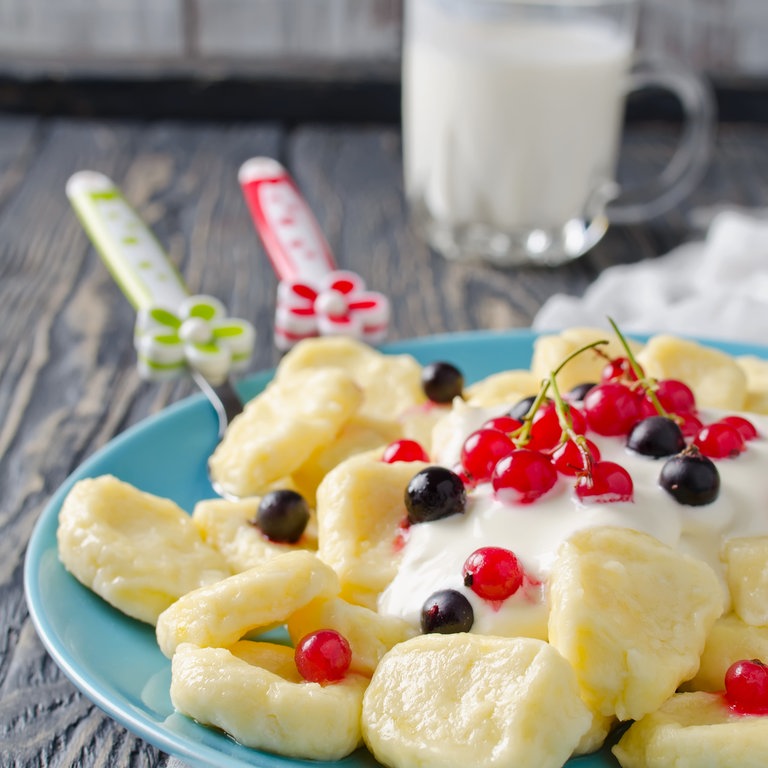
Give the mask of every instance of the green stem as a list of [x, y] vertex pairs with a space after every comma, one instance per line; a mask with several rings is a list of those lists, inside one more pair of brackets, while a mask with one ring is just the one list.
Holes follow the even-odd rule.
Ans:
[[669, 418], [671, 417], [662, 406], [653, 387], [642, 368], [637, 361], [626, 339], [612, 318], [608, 317], [608, 321], [611, 325], [625, 351], [628, 360], [638, 382], [653, 405], [659, 415]]
[[581, 455], [583, 460], [583, 472], [591, 481], [592, 475], [592, 467], [594, 459], [591, 452], [588, 447], [586, 437], [575, 432], [573, 428], [573, 423], [570, 414], [570, 406], [565, 403], [559, 391], [554, 374], [551, 377], [551, 385], [553, 398], [557, 415], [563, 434], [562, 442], [570, 440], [575, 444]]
[[579, 355], [588, 350], [597, 348], [598, 346], [605, 345], [609, 343], [608, 339], [600, 339], [583, 346], [571, 353], [551, 372], [550, 376], [554, 377], [559, 374], [566, 364]]
[[523, 419], [523, 425], [515, 432], [510, 436], [518, 447], [526, 444], [529, 440], [534, 416], [545, 399], [548, 390], [550, 386], [556, 387], [555, 380], [556, 376], [561, 372], [565, 365], [579, 355], [586, 351], [608, 343], [607, 339], [600, 339], [583, 346], [566, 356], [556, 368], [551, 372], [549, 377], [544, 379], [537, 395]]
[[533, 422], [534, 416], [545, 399], [550, 383], [550, 379], [544, 379], [537, 395], [523, 419], [523, 424], [516, 432], [512, 433], [511, 438], [518, 447], [523, 446], [528, 443]]

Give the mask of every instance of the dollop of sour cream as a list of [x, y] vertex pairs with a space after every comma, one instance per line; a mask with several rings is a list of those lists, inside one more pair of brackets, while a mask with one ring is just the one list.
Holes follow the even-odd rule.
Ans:
[[[475, 617], [472, 632], [547, 638], [546, 582], [560, 544], [578, 530], [598, 526], [622, 526], [647, 533], [679, 551], [707, 562], [720, 577], [726, 606], [729, 602], [720, 555], [723, 542], [732, 537], [768, 535], [768, 418], [746, 413], [761, 435], [747, 444], [747, 450], [735, 458], [715, 461], [722, 481], [718, 498], [708, 505], [695, 507], [680, 505], [657, 483], [664, 460], [641, 456], [627, 449], [624, 438], [605, 438], [590, 432], [589, 438], [598, 445], [602, 459], [617, 462], [630, 472], [634, 485], [634, 501], [618, 503], [582, 503], [573, 492], [574, 479], [560, 476], [554, 489], [531, 504], [512, 504], [498, 501], [489, 482], [469, 490], [466, 513], [410, 526], [397, 576], [379, 598], [380, 613], [398, 616], [419, 628], [422, 604], [434, 591], [451, 588], [464, 593], [472, 605]], [[522, 589], [501, 603], [485, 601], [463, 584], [462, 567], [470, 553], [483, 546], [503, 547], [514, 552], [527, 573]], [[435, 445], [441, 446], [434, 462], [450, 467], [457, 466], [463, 439], [488, 419], [507, 409], [479, 409], [459, 402], [436, 428]], [[710, 410], [700, 411], [704, 422], [716, 421], [723, 414]]]

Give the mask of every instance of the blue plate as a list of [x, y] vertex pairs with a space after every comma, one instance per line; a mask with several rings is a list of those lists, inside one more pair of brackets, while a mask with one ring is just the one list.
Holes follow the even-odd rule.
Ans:
[[[319, 764], [281, 757], [245, 748], [218, 731], [201, 726], [174, 711], [169, 698], [170, 664], [157, 648], [153, 628], [122, 615], [71, 577], [58, 561], [56, 539], [57, 517], [64, 498], [77, 479], [110, 473], [146, 491], [170, 498], [190, 512], [196, 501], [215, 495], [207, 479], [206, 462], [215, 445], [217, 424], [212, 410], [203, 397], [194, 395], [123, 433], [85, 462], [55, 494], [40, 517], [31, 537], [25, 563], [25, 591], [31, 617], [43, 644], [70, 680], [108, 715], [155, 746], [195, 766], [283, 768]], [[483, 332], [430, 337], [385, 346], [387, 352], [412, 354], [423, 363], [445, 359], [461, 367], [469, 383], [499, 370], [529, 367], [535, 335], [529, 331]], [[617, 764], [607, 749], [595, 754], [571, 760], [568, 768], [616, 768]], [[321, 765], [351, 768], [373, 768], [377, 764], [364, 749], [339, 762]], [[268, 371], [243, 381], [239, 387], [242, 396], [250, 398], [265, 386], [271, 375]], [[762, 347], [708, 342], [730, 353], [768, 357], [768, 350]]]

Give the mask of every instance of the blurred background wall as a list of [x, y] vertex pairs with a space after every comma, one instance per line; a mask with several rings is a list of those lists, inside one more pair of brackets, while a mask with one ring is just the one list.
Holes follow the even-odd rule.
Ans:
[[401, 23], [401, 0], [0, 0], [0, 66], [3, 71], [32, 75], [40, 73], [173, 76], [191, 74], [214, 77], [257, 74], [318, 79], [341, 76], [358, 77], [392, 77], [398, 55]]
[[[0, 111], [113, 116], [347, 121], [399, 121], [399, 74], [403, 0], [0, 0]], [[647, 53], [678, 59], [707, 75], [715, 87], [720, 115], [725, 119], [768, 120], [768, 0], [643, 0], [638, 42]], [[644, 118], [676, 116], [677, 104], [658, 92], [632, 97], [628, 116]]]
[[[209, 77], [262, 74], [274, 77], [343, 78], [391, 78], [397, 75], [402, 15], [401, 0], [0, 0], [0, 73], [27, 76], [47, 75], [165, 76], [190, 75]], [[639, 40], [648, 51], [674, 56], [721, 80], [735, 81], [768, 78], [768, 0], [645, 0]]]

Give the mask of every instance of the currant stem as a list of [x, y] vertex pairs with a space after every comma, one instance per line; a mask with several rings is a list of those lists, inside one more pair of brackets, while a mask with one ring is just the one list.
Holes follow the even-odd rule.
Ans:
[[652, 385], [637, 361], [625, 337], [622, 333], [613, 319], [608, 317], [608, 321], [613, 329], [625, 351], [628, 360], [638, 382], [660, 416], [670, 418], [670, 414], [664, 409], [659, 400]]
[[[548, 378], [544, 379], [536, 398], [523, 418], [523, 425], [510, 436], [518, 447], [526, 444], [529, 440], [534, 416], [544, 401], [549, 388], [554, 382], [557, 375], [568, 362], [589, 349], [595, 349], [599, 346], [607, 344], [609, 340], [601, 339], [583, 346], [566, 356], [550, 374]], [[562, 401], [558, 390], [558, 398]]]
[[528, 443], [533, 423], [534, 416], [545, 399], [550, 383], [549, 379], [545, 379], [542, 384], [536, 398], [523, 418], [522, 426], [510, 436], [516, 446], [520, 447]]
[[556, 368], [550, 373], [550, 378], [554, 378], [558, 374], [559, 374], [566, 364], [579, 355], [590, 349], [595, 349], [600, 346], [610, 343], [607, 339], [600, 339], [583, 346], [566, 356]]
[[582, 457], [583, 463], [583, 474], [588, 478], [591, 484], [592, 473], [593, 457], [588, 447], [585, 435], [578, 435], [573, 429], [573, 425], [569, 410], [569, 406], [566, 405], [560, 393], [556, 380], [554, 371], [550, 377], [550, 384], [556, 411], [558, 418], [565, 440], [569, 440], [573, 441]]

